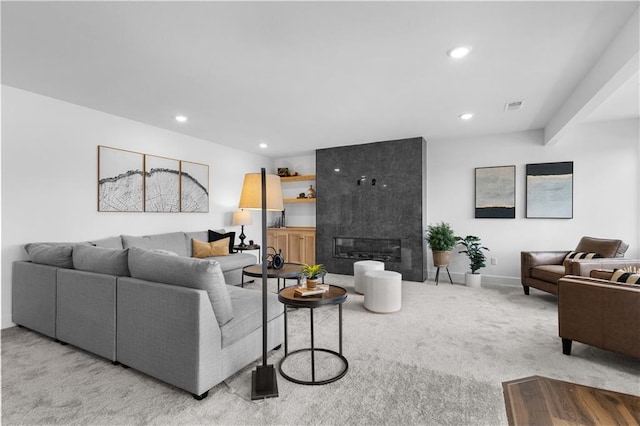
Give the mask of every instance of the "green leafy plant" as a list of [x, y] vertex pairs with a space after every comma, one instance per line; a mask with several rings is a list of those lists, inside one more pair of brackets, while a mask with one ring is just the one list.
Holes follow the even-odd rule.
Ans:
[[448, 223], [440, 222], [439, 224], [429, 225], [426, 231], [426, 241], [433, 251], [451, 251], [457, 243], [456, 237], [454, 232]]
[[480, 238], [472, 235], [469, 235], [463, 238], [459, 236], [456, 237], [458, 243], [466, 248], [458, 252], [467, 254], [470, 264], [471, 273], [476, 274], [479, 269], [486, 266], [486, 257], [482, 250], [490, 251], [487, 247], [481, 246], [481, 242]]
[[316, 264], [312, 265], [304, 264], [301, 271], [303, 275], [309, 279], [316, 279], [319, 275], [326, 274], [326, 270], [324, 265], [322, 264]]

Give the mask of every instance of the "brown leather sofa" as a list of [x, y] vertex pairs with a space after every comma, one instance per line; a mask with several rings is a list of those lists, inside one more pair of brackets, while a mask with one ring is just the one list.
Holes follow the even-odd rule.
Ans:
[[[613, 272], [597, 271], [592, 271], [589, 277], [565, 276], [559, 280], [558, 289], [558, 311], [559, 335], [562, 339], [563, 354], [570, 355], [573, 340], [578, 342], [630, 356], [640, 358], [640, 285], [616, 283], [601, 278], [610, 277]], [[636, 260], [636, 264], [640, 267], [640, 261]]]
[[540, 290], [557, 295], [559, 279], [566, 275], [589, 276], [590, 270], [601, 269], [611, 269], [622, 268], [634, 262], [622, 258], [629, 245], [618, 239], [602, 239], [585, 236], [581, 239], [574, 252], [597, 253], [603, 258], [590, 259], [570, 260], [565, 259], [570, 252], [569, 250], [561, 251], [521, 251], [521, 281], [525, 295], [529, 295], [529, 288], [533, 287]]

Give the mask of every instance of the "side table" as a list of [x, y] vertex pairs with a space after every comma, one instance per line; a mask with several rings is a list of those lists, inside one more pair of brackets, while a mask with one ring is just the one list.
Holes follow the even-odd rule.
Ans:
[[[323, 385], [337, 381], [345, 375], [348, 369], [348, 362], [342, 353], [343, 349], [342, 342], [342, 305], [347, 297], [347, 292], [344, 288], [337, 286], [329, 285], [329, 290], [321, 295], [307, 296], [303, 297], [295, 294], [295, 287], [286, 287], [279, 291], [278, 296], [279, 301], [285, 305], [284, 314], [284, 325], [285, 329], [284, 348], [284, 356], [280, 361], [278, 367], [282, 377], [292, 382], [307, 385]], [[339, 352], [323, 348], [316, 348], [314, 344], [314, 325], [313, 314], [315, 308], [324, 305], [338, 305], [339, 317]], [[300, 308], [308, 308], [310, 312], [310, 325], [311, 347], [299, 349], [289, 353], [288, 350], [288, 333], [287, 308], [289, 306]], [[289, 356], [304, 351], [311, 351], [311, 381], [303, 380], [292, 377], [283, 372], [282, 366]], [[315, 367], [315, 351], [322, 351], [333, 355], [339, 358], [344, 364], [343, 368], [334, 376], [324, 380], [316, 380]]]

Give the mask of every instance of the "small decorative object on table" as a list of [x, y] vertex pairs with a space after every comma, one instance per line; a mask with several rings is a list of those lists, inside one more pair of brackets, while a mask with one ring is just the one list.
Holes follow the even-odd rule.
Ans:
[[307, 198], [316, 198], [316, 192], [312, 185], [311, 184], [309, 188], [307, 191]]
[[317, 295], [326, 293], [329, 289], [329, 285], [327, 284], [317, 284], [315, 288], [311, 289], [303, 287], [297, 287], [295, 290], [295, 294], [303, 297]]
[[326, 270], [324, 264], [316, 264], [312, 265], [304, 264], [301, 271], [302, 275], [306, 277], [307, 284], [307, 288], [311, 290], [315, 289], [317, 286], [317, 279], [319, 275], [326, 274]]

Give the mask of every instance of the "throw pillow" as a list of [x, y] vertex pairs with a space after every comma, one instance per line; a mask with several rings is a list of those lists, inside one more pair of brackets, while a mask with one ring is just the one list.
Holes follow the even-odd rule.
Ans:
[[78, 270], [118, 276], [129, 276], [128, 259], [128, 249], [116, 249], [92, 246], [76, 245], [73, 250], [72, 256], [74, 268]]
[[129, 269], [132, 277], [135, 278], [203, 290], [207, 292], [212, 308], [220, 327], [233, 319], [233, 311], [231, 301], [219, 262], [213, 259], [199, 259], [163, 254], [131, 246], [129, 250]]
[[589, 259], [602, 258], [604, 257], [597, 253], [574, 252], [572, 250], [564, 259], [568, 260]]
[[229, 232], [222, 234], [215, 231], [210, 230], [208, 231], [209, 235], [209, 242], [212, 242], [220, 240], [227, 238], [229, 238], [228, 244], [229, 248], [229, 253], [233, 253], [233, 248], [235, 241], [235, 232]]
[[57, 267], [73, 269], [73, 264], [72, 255], [73, 247], [70, 245], [60, 245], [40, 243], [30, 243], [25, 246], [25, 250], [29, 256], [30, 260], [34, 263], [43, 264]]
[[625, 271], [621, 269], [615, 270], [611, 277], [610, 281], [631, 284], [635, 284], [640, 285], [640, 273], [634, 273]]
[[196, 239], [192, 239], [192, 250], [194, 258], [204, 258], [216, 256], [224, 256], [229, 254], [229, 246], [228, 237], [223, 239], [208, 243]]

